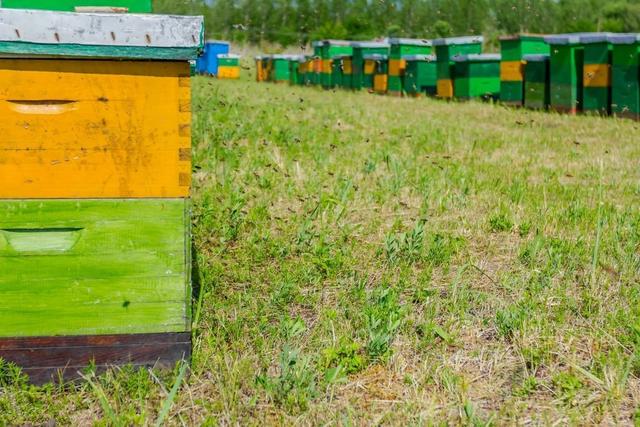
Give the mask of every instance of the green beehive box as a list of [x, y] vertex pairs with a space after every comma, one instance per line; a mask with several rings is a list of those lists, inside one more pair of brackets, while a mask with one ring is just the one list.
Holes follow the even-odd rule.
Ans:
[[290, 80], [290, 63], [293, 57], [292, 55], [271, 55], [270, 60], [270, 64], [269, 68], [270, 74], [270, 81], [277, 83], [288, 83]]
[[310, 79], [312, 85], [320, 85], [322, 81], [322, 67], [323, 65], [322, 60], [324, 41], [312, 41], [313, 52], [313, 56], [311, 70], [312, 68]]
[[85, 7], [110, 7], [125, 8], [132, 13], [151, 13], [152, 9], [152, 0], [2, 0], [0, 3], [1, 8], [24, 9], [57, 10], [58, 11], [74, 11], [78, 8]]
[[544, 36], [540, 35], [531, 35], [523, 34], [521, 35], [505, 36], [500, 38], [501, 54], [502, 58], [501, 67], [501, 84], [500, 99], [503, 103], [516, 106], [522, 106], [524, 101], [524, 63], [523, 58], [525, 55], [542, 54], [549, 54], [549, 46], [544, 40]]
[[289, 70], [290, 81], [289, 79], [290, 84], [294, 86], [303, 85], [305, 76], [301, 71], [301, 64], [304, 64], [304, 57], [292, 57], [289, 62], [290, 72]]
[[433, 41], [433, 45], [435, 48], [437, 60], [438, 79], [437, 86], [437, 97], [448, 99], [454, 97], [455, 64], [453, 60], [455, 56], [471, 54], [481, 54], [484, 39], [482, 36], [468, 36], [464, 37], [459, 37], [438, 39]]
[[333, 88], [333, 58], [340, 55], [352, 55], [353, 49], [351, 45], [351, 42], [342, 40], [324, 40], [322, 43], [322, 59], [321, 82], [323, 88], [328, 89]]
[[435, 55], [409, 55], [404, 57], [406, 64], [406, 68], [404, 74], [404, 90], [408, 95], [416, 97], [426, 94], [435, 97], [437, 89], [437, 64]]
[[611, 77], [612, 45], [610, 41], [611, 33], [603, 33], [599, 34], [590, 34], [581, 36], [580, 40], [584, 50], [583, 87], [583, 112], [588, 113], [593, 113], [601, 115], [609, 115], [611, 112]]
[[498, 54], [471, 54], [467, 55], [460, 55], [453, 58], [455, 63], [454, 96], [456, 99], [467, 100], [475, 98], [488, 99], [498, 99], [500, 92], [500, 68], [501, 56]]
[[525, 62], [525, 93], [524, 104], [526, 108], [538, 110], [545, 110], [549, 107], [550, 99], [549, 70], [549, 54], [539, 54], [537, 55], [526, 55], [522, 58]]
[[403, 82], [406, 66], [405, 57], [411, 55], [429, 55], [432, 51], [432, 44], [431, 40], [403, 38], [392, 38], [388, 40], [390, 45], [389, 64], [389, 69], [388, 88], [389, 94], [396, 96], [401, 96], [404, 87]]
[[638, 120], [640, 119], [640, 83], [639, 79], [640, 67], [640, 34], [618, 34], [610, 36], [610, 41], [613, 45], [612, 66], [612, 113], [619, 117], [626, 117]]
[[351, 87], [355, 90], [360, 90], [364, 88], [371, 89], [373, 86], [373, 72], [365, 73], [365, 63], [364, 56], [374, 54], [385, 55], [389, 54], [390, 45], [388, 43], [378, 42], [353, 42], [352, 45], [353, 49], [352, 64], [352, 76]]
[[585, 34], [563, 34], [561, 35], [546, 36], [545, 40], [550, 46], [550, 108], [555, 111], [570, 114], [575, 114], [583, 109], [583, 82], [584, 60], [584, 48], [579, 39]]
[[351, 55], [346, 54], [344, 55], [338, 55], [333, 57], [332, 62], [332, 84], [331, 82], [333, 88], [341, 88], [350, 86], [350, 75], [345, 75], [344, 68], [345, 70], [345, 62], [348, 63], [351, 59]]

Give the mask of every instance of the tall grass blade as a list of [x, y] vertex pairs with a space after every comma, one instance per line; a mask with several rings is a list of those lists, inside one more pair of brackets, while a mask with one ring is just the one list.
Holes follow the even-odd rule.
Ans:
[[174, 384], [163, 404], [161, 411], [156, 422], [155, 426], [158, 427], [162, 426], [164, 422], [167, 417], [183, 381], [188, 367], [189, 366], [187, 362], [183, 361], [179, 371], [178, 375]]

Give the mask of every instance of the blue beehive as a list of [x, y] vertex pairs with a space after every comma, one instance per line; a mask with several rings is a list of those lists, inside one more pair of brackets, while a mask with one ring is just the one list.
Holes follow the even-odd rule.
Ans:
[[196, 68], [197, 73], [202, 74], [217, 76], [218, 68], [218, 60], [217, 56], [220, 54], [228, 54], [230, 50], [229, 42], [214, 40], [209, 40], [205, 42], [203, 55], [197, 59]]

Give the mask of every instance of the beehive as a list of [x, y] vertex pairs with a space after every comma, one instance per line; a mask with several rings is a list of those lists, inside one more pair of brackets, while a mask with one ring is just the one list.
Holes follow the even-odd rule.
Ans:
[[581, 36], [580, 41], [583, 47], [584, 51], [583, 84], [583, 112], [588, 112], [603, 115], [609, 115], [611, 111], [611, 74], [612, 46], [610, 42], [610, 38], [611, 34], [607, 33], [591, 34]]
[[300, 65], [300, 71], [302, 74], [302, 85], [312, 85], [313, 63], [313, 56], [303, 56]]
[[501, 54], [502, 59], [500, 73], [501, 82], [500, 101], [506, 104], [516, 106], [522, 106], [524, 102], [524, 70], [525, 64], [523, 59], [524, 55], [549, 54], [549, 46], [544, 40], [544, 36], [538, 35], [533, 35], [523, 34], [521, 35], [505, 36], [500, 38]]
[[454, 97], [457, 99], [466, 100], [474, 98], [491, 99], [498, 99], [500, 92], [500, 68], [501, 56], [498, 54], [471, 54], [467, 55], [461, 55], [453, 57], [455, 64]]
[[609, 39], [613, 46], [612, 63], [612, 113], [619, 117], [628, 117], [636, 120], [640, 120], [640, 83], [639, 79], [640, 71], [640, 34], [618, 34], [612, 35]]
[[290, 80], [290, 62], [296, 57], [292, 55], [284, 55], [281, 54], [277, 55], [270, 55], [270, 76], [269, 80], [276, 83], [288, 83]]
[[2, 0], [0, 4], [2, 8], [25, 9], [33, 9], [67, 11], [72, 12], [81, 7], [88, 7], [92, 8], [99, 7], [109, 7], [124, 8], [132, 13], [150, 13], [152, 9], [152, 0]]
[[351, 44], [351, 42], [342, 40], [324, 40], [322, 43], [322, 52], [321, 56], [322, 60], [321, 81], [322, 86], [326, 89], [333, 88], [333, 61], [335, 57], [342, 55], [352, 55], [353, 50]]
[[268, 80], [268, 74], [266, 69], [267, 65], [265, 60], [267, 58], [264, 56], [257, 56], [253, 59], [255, 60], [256, 74], [256, 81], [259, 82], [263, 82]]
[[370, 76], [371, 80], [371, 87], [372, 91], [378, 94], [386, 94], [388, 89], [388, 56], [379, 54], [366, 54], [363, 58], [365, 62], [365, 86], [369, 83], [366, 76]]
[[454, 96], [455, 62], [452, 60], [456, 56], [470, 54], [481, 54], [484, 38], [481, 36], [467, 36], [465, 37], [459, 37], [438, 39], [433, 41], [433, 45], [436, 51], [438, 76], [437, 89], [437, 96], [442, 98], [449, 99]]
[[405, 57], [411, 55], [430, 55], [432, 50], [432, 45], [431, 41], [422, 39], [396, 38], [389, 39], [390, 46], [389, 63], [388, 91], [390, 95], [401, 96], [403, 91], [403, 83], [406, 67], [406, 62]]
[[240, 56], [233, 54], [220, 54], [217, 59], [218, 61], [218, 68], [217, 77], [220, 79], [240, 79]]
[[545, 110], [549, 107], [550, 99], [549, 70], [549, 55], [541, 54], [536, 55], [525, 55], [523, 59], [525, 63], [525, 95], [524, 104], [526, 108], [540, 110]]
[[437, 65], [435, 55], [409, 55], [404, 57], [406, 64], [406, 68], [404, 74], [404, 90], [408, 95], [416, 97], [426, 94], [426, 95], [435, 96], [437, 88]]
[[309, 58], [307, 65], [307, 80], [310, 85], [316, 85], [319, 83], [320, 75], [322, 64], [321, 58], [318, 56], [313, 56]]
[[550, 45], [550, 108], [555, 111], [570, 114], [575, 114], [582, 110], [583, 102], [583, 87], [584, 49], [580, 41], [582, 34], [562, 34], [545, 37], [545, 41]]
[[312, 68], [311, 83], [314, 85], [321, 85], [322, 81], [322, 74], [323, 64], [322, 60], [324, 41], [315, 41], [312, 43], [313, 51], [313, 63]]
[[[331, 88], [345, 87], [345, 75], [344, 71], [345, 65], [345, 61], [350, 61], [352, 55], [344, 54], [334, 56], [332, 60], [332, 75]], [[350, 83], [348, 81], [346, 84], [348, 88]]]
[[204, 50], [201, 56], [197, 60], [196, 67], [198, 73], [211, 76], [218, 76], [218, 56], [221, 55], [228, 54], [230, 50], [229, 42], [216, 40], [207, 40], [204, 46]]
[[297, 57], [292, 57], [289, 63], [290, 69], [290, 84], [293, 86], [303, 85], [305, 76], [304, 67], [306, 66], [305, 62], [305, 58], [302, 56], [295, 56]]
[[355, 90], [360, 90], [365, 87], [369, 89], [373, 87], [373, 77], [372, 66], [375, 65], [372, 61], [369, 66], [371, 72], [366, 72], [364, 56], [373, 54], [388, 55], [390, 47], [389, 43], [373, 42], [354, 42], [351, 44], [353, 49], [352, 58], [352, 76], [351, 87]]
[[353, 82], [353, 55], [344, 55], [342, 58], [342, 82], [341, 87], [345, 89], [351, 89]]
[[195, 58], [202, 45], [202, 17], [96, 14], [0, 9], [0, 104], [3, 133], [0, 146], [0, 224], [0, 358], [20, 365], [36, 384], [63, 376], [71, 377], [91, 362], [99, 368], [114, 364], [169, 365], [189, 356], [191, 312], [189, 209], [191, 162], [191, 97], [189, 60]]

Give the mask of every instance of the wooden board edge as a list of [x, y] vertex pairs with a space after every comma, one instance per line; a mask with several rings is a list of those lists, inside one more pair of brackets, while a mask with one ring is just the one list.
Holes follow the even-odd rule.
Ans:
[[184, 61], [195, 60], [201, 52], [201, 48], [197, 47], [151, 47], [129, 46], [102, 46], [67, 44], [44, 44], [20, 42], [0, 42], [0, 58], [44, 58], [67, 57], [84, 59], [85, 58], [100, 58], [146, 60]]
[[7, 362], [14, 363], [22, 369], [24, 374], [28, 375], [30, 383], [37, 385], [61, 381], [66, 382], [76, 380], [82, 377], [82, 373], [90, 366], [95, 366], [98, 371], [102, 372], [114, 366], [131, 365], [135, 367], [171, 368], [181, 361], [190, 361], [192, 349], [191, 336], [189, 332], [174, 333], [86, 336], [4, 338], [0, 339], [0, 358]]

